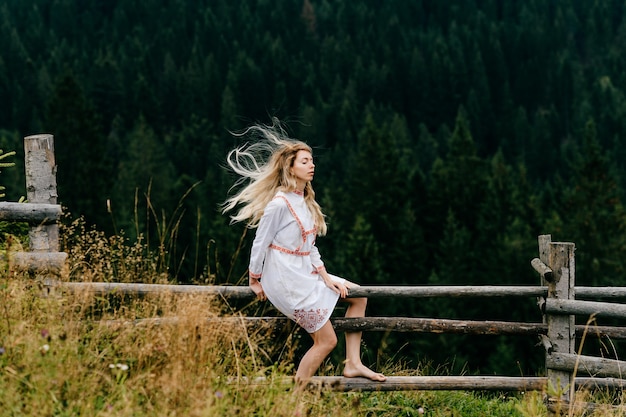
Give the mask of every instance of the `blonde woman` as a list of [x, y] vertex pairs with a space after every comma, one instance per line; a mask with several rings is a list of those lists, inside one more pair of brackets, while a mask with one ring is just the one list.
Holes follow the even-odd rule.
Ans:
[[[295, 378], [298, 384], [306, 383], [337, 344], [337, 337], [329, 319], [339, 298], [349, 303], [345, 317], [364, 317], [366, 308], [367, 298], [347, 298], [350, 289], [358, 285], [327, 273], [315, 243], [316, 237], [326, 235], [327, 225], [311, 184], [316, 171], [311, 148], [303, 142], [289, 138], [276, 121], [273, 126], [252, 126], [241, 135], [257, 135], [256, 141], [233, 150], [228, 154], [228, 163], [232, 170], [242, 177], [234, 185], [244, 187], [224, 203], [224, 212], [240, 208], [231, 218], [233, 222], [246, 221], [249, 227], [257, 229], [252, 246], [249, 265], [249, 284], [259, 300], [268, 300], [280, 311], [307, 331], [313, 339], [313, 345], [306, 353], [299, 364]], [[346, 357], [344, 371], [345, 377], [364, 377], [376, 381], [385, 381], [387, 377], [366, 367], [360, 359], [361, 332], [346, 332]]]

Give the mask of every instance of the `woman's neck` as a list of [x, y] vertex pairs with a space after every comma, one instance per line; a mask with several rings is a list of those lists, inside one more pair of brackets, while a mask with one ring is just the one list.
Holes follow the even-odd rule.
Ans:
[[304, 182], [297, 181], [296, 184], [296, 191], [300, 193], [304, 193], [304, 190], [306, 186], [306, 183]]

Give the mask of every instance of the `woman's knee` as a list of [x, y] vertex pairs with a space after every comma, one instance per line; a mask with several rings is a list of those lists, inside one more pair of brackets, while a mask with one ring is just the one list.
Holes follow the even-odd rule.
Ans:
[[331, 333], [327, 333], [323, 335], [319, 335], [322, 337], [317, 338], [316, 343], [319, 347], [324, 349], [324, 350], [329, 352], [333, 350], [337, 345], [338, 341], [336, 334], [333, 332]]
[[335, 333], [331, 333], [333, 334], [329, 335], [322, 340], [322, 342], [327, 350], [330, 352], [331, 351], [337, 346], [338, 340], [338, 339]]
[[312, 333], [314, 344], [317, 346], [329, 352], [335, 348], [337, 344], [337, 337], [333, 327], [329, 320], [322, 328], [313, 334]]

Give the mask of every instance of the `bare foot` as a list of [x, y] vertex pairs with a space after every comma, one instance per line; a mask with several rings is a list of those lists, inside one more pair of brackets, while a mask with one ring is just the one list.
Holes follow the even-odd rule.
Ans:
[[364, 377], [373, 381], [383, 382], [388, 378], [381, 373], [377, 373], [366, 367], [362, 363], [356, 366], [352, 365], [348, 362], [347, 362], [344, 368], [343, 375], [348, 378], [359, 377]]

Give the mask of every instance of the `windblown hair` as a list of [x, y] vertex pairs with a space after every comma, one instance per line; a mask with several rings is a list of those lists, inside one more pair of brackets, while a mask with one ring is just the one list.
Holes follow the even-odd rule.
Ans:
[[[222, 205], [222, 213], [228, 212], [241, 205], [237, 212], [231, 216], [231, 224], [236, 222], [247, 221], [247, 226], [253, 228], [257, 227], [266, 206], [274, 197], [277, 191], [290, 192], [296, 190], [296, 178], [290, 174], [290, 169], [293, 165], [297, 152], [301, 150], [312, 152], [311, 148], [304, 142], [290, 138], [276, 120], [272, 126], [256, 125], [248, 128], [236, 136], [255, 136], [255, 142], [247, 143], [230, 151], [227, 157], [228, 164], [235, 173], [241, 176], [235, 183], [231, 189], [243, 186], [236, 194], [226, 200]], [[313, 217], [318, 235], [325, 235], [327, 230], [325, 219], [320, 207], [316, 201], [314, 192], [310, 181], [305, 184], [304, 195], [305, 202]]]

